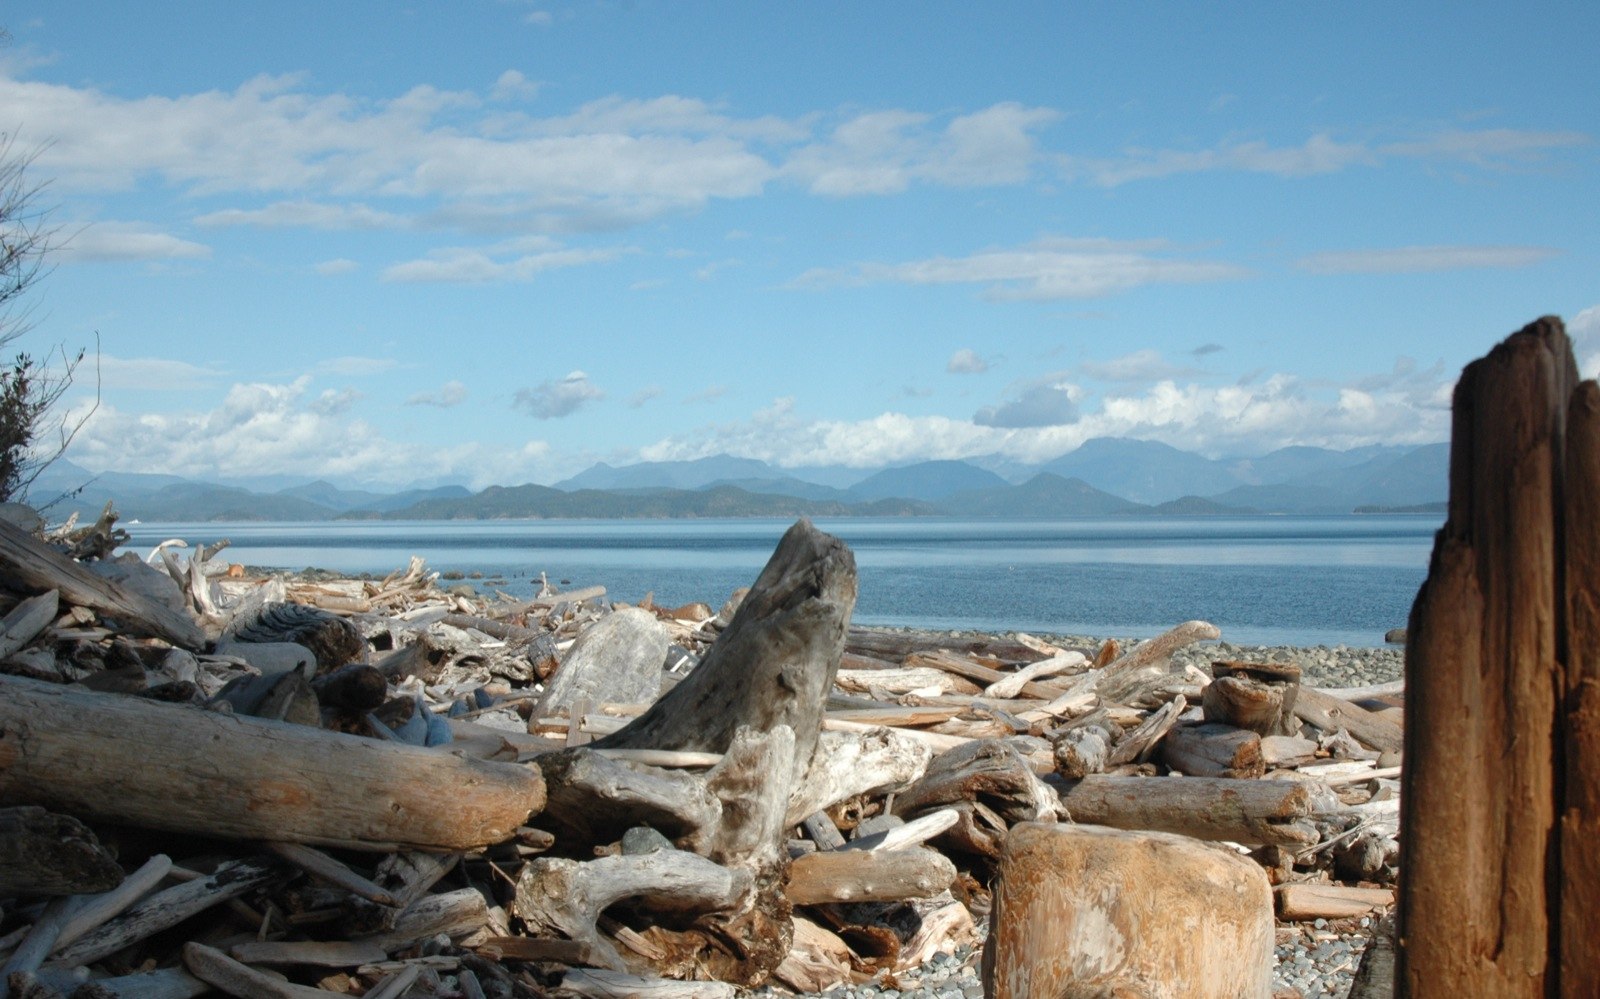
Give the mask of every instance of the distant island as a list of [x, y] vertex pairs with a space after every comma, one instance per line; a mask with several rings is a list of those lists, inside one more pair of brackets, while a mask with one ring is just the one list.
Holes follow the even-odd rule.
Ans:
[[651, 462], [615, 467], [602, 463], [555, 485], [491, 486], [476, 492], [457, 484], [392, 492], [338, 487], [325, 481], [198, 481], [171, 475], [117, 472], [98, 474], [63, 460], [46, 469], [29, 496], [52, 520], [95, 516], [110, 501], [125, 519], [190, 522], [241, 521], [319, 522], [339, 519], [438, 520], [950, 516], [980, 518], [1054, 518], [1084, 516], [1218, 516], [1258, 514], [1443, 513], [1447, 483], [1447, 444], [1368, 447], [1345, 451], [1296, 446], [1249, 458], [1214, 459], [1146, 441], [1105, 437], [1041, 465], [1026, 465], [1000, 456], [954, 461], [927, 461], [880, 469], [778, 469], [757, 460], [719, 455], [691, 461]]

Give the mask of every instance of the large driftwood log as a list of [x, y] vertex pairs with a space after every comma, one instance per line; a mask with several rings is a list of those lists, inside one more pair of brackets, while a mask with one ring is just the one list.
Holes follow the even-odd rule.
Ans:
[[784, 724], [794, 732], [794, 765], [789, 775], [771, 775], [791, 786], [803, 776], [817, 742], [825, 701], [837, 672], [856, 595], [856, 576], [854, 556], [844, 544], [801, 520], [787, 531], [728, 626], [693, 672], [628, 726], [593, 743], [597, 747], [725, 751], [741, 726], [763, 733]]
[[1402, 839], [1405, 875], [1401, 883], [1398, 973], [1401, 994], [1533, 996], [1600, 994], [1600, 947], [1592, 928], [1600, 887], [1594, 837], [1600, 833], [1600, 638], [1596, 536], [1600, 534], [1596, 447], [1600, 432], [1600, 400], [1593, 382], [1579, 385], [1572, 349], [1558, 318], [1536, 321], [1467, 367], [1455, 388], [1448, 513], [1408, 625]]
[[1320, 838], [1310, 817], [1335, 810], [1339, 802], [1329, 789], [1315, 782], [1190, 777], [1157, 778], [1090, 775], [1061, 793], [1062, 804], [1076, 821], [1124, 829], [1166, 831], [1203, 839], [1235, 842], [1250, 845], [1310, 846]]
[[[401, 846], [440, 850], [476, 848], [506, 839], [544, 804], [544, 784], [535, 768], [459, 758], [448, 753], [275, 722], [114, 695], [89, 693], [21, 678], [0, 676], [0, 804], [34, 804], [85, 817], [222, 837], [309, 843], [355, 849], [386, 850]], [[118, 774], [117, 794], [105, 794], [106, 774]]]
[[0, 575], [5, 577], [9, 587], [40, 593], [54, 589], [68, 602], [93, 609], [117, 620], [129, 633], [159, 637], [183, 648], [198, 649], [206, 640], [205, 634], [189, 615], [97, 575], [6, 521], [0, 519]]
[[75, 817], [48, 812], [42, 808], [25, 806], [0, 809], [0, 897], [23, 895], [56, 896], [107, 891], [121, 882], [123, 874], [115, 859], [98, 841], [94, 834]]

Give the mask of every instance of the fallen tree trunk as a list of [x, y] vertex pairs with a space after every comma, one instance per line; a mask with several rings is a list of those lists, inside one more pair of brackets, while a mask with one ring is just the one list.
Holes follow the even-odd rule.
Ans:
[[99, 576], [8, 522], [0, 518], [0, 571], [10, 587], [38, 593], [55, 590], [68, 602], [93, 609], [117, 620], [128, 632], [161, 638], [183, 648], [198, 649], [206, 642], [206, 635], [190, 616]]
[[[470, 849], [505, 840], [545, 803], [544, 782], [535, 768], [459, 758], [448, 753], [299, 726], [114, 695], [91, 693], [17, 677], [0, 676], [0, 804], [35, 804], [83, 817], [227, 838], [311, 843], [360, 850], [390, 850], [403, 847], [440, 850]], [[106, 774], [118, 774], [116, 794], [106, 794]]]

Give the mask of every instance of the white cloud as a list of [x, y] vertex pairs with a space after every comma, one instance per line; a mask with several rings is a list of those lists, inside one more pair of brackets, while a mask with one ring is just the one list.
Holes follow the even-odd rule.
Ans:
[[1055, 375], [1025, 385], [1009, 400], [997, 406], [984, 407], [974, 415], [973, 422], [981, 426], [999, 428], [1025, 428], [1066, 426], [1077, 422], [1081, 415], [1078, 403], [1083, 394], [1078, 387]]
[[661, 440], [638, 451], [642, 460], [692, 459], [723, 453], [762, 459], [782, 468], [836, 463], [857, 468], [933, 459], [959, 459], [997, 453], [1024, 462], [1045, 462], [1097, 437], [1128, 437], [1161, 441], [1180, 448], [1213, 455], [1259, 454], [1288, 445], [1305, 445], [1345, 449], [1377, 443], [1422, 444], [1448, 439], [1451, 378], [1438, 366], [1426, 371], [1405, 370], [1401, 377], [1379, 376], [1344, 385], [1308, 385], [1292, 375], [1274, 374], [1237, 385], [1213, 386], [1167, 380], [1146, 387], [1095, 396], [1056, 378], [1021, 386], [1013, 399], [969, 421], [889, 412], [858, 421], [812, 420], [799, 417], [791, 399], [781, 399], [749, 418]]
[[530, 389], [526, 388], [516, 391], [514, 406], [539, 419], [549, 419], [567, 416], [592, 401], [604, 398], [605, 393], [591, 382], [587, 374], [582, 371], [573, 371], [560, 380], [546, 381]]
[[495, 101], [508, 102], [530, 101], [537, 97], [539, 90], [539, 84], [529, 79], [518, 70], [506, 70], [496, 80], [490, 91], [490, 98]]
[[447, 381], [437, 392], [421, 392], [413, 394], [404, 401], [407, 406], [423, 405], [441, 408], [451, 408], [464, 402], [468, 396], [468, 388], [458, 380]]
[[219, 407], [205, 411], [134, 414], [104, 402], [90, 416], [88, 399], [74, 404], [67, 415], [70, 420], [89, 417], [66, 456], [94, 471], [125, 471], [175, 474], [201, 479], [259, 475], [265, 472], [311, 476], [393, 489], [412, 486], [423, 468], [441, 480], [466, 480], [476, 487], [544, 479], [569, 470], [555, 461], [548, 443], [534, 440], [515, 447], [494, 447], [464, 441], [434, 448], [403, 439], [388, 439], [369, 422], [349, 416], [357, 396], [346, 391], [313, 392], [309, 376], [287, 384], [235, 384]]
[[241, 226], [246, 225], [268, 228], [300, 227], [327, 230], [372, 230], [405, 228], [412, 223], [404, 216], [371, 208], [361, 203], [341, 204], [307, 201], [281, 201], [256, 210], [226, 209], [199, 216], [195, 220], [196, 224], [211, 227]]
[[345, 258], [337, 258], [320, 262], [314, 265], [314, 269], [318, 274], [326, 276], [336, 276], [351, 273], [359, 269], [360, 265], [356, 261]]
[[968, 348], [963, 348], [956, 351], [947, 362], [947, 372], [954, 374], [975, 374], [987, 372], [989, 366], [988, 362], [974, 351]]
[[712, 402], [727, 396], [731, 390], [727, 385], [716, 384], [684, 397], [682, 401], [686, 405], [691, 405]]
[[1298, 260], [1296, 266], [1311, 273], [1325, 274], [1430, 272], [1465, 269], [1526, 267], [1558, 255], [1561, 251], [1555, 248], [1527, 246], [1409, 246], [1404, 247], [1317, 253]]
[[1147, 348], [1106, 361], [1088, 361], [1080, 365], [1080, 370], [1084, 376], [1100, 381], [1149, 383], [1157, 380], [1174, 378], [1190, 373], [1188, 369], [1176, 367], [1166, 362], [1158, 351]]
[[88, 224], [61, 242], [56, 250], [62, 260], [69, 262], [103, 262], [205, 259], [211, 256], [211, 247], [163, 232], [146, 223], [134, 222], [105, 221]]
[[1578, 132], [1542, 132], [1505, 129], [1443, 131], [1400, 141], [1340, 140], [1321, 132], [1294, 146], [1275, 146], [1260, 140], [1227, 142], [1213, 147], [1190, 150], [1160, 149], [1130, 149], [1115, 157], [1062, 156], [1058, 159], [1069, 176], [1084, 177], [1101, 186], [1117, 186], [1125, 183], [1191, 173], [1231, 171], [1294, 177], [1333, 173], [1355, 166], [1378, 166], [1390, 159], [1418, 159], [1462, 162], [1482, 168], [1499, 169], [1540, 162], [1553, 151], [1589, 144], [1593, 138]]
[[1013, 184], [1026, 180], [1039, 156], [1034, 132], [1060, 118], [1056, 111], [1007, 102], [952, 119], [941, 129], [931, 127], [932, 116], [900, 109], [866, 112], [838, 125], [825, 140], [799, 148], [790, 156], [783, 169], [818, 194], [844, 196], [898, 193], [918, 181], [965, 187]]
[[383, 281], [405, 283], [461, 283], [526, 282], [548, 270], [611, 262], [634, 250], [619, 247], [596, 249], [550, 249], [527, 253], [505, 253], [497, 247], [480, 248], [452, 247], [431, 251], [427, 257], [391, 265], [382, 272]]
[[213, 385], [227, 375], [223, 371], [199, 366], [183, 361], [161, 358], [124, 358], [108, 354], [95, 356], [86, 356], [79, 378], [87, 385], [89, 377], [97, 377], [101, 389], [136, 389], [170, 391], [186, 391]]
[[397, 368], [398, 362], [391, 358], [373, 358], [357, 356], [340, 356], [319, 361], [313, 369], [314, 374], [345, 376], [370, 376]]
[[850, 270], [818, 269], [803, 273], [790, 284], [796, 287], [817, 287], [896, 283], [920, 285], [971, 283], [988, 285], [986, 296], [995, 300], [1041, 300], [1100, 297], [1151, 284], [1207, 282], [1238, 279], [1249, 275], [1245, 268], [1226, 263], [1155, 256], [1161, 243], [1048, 238], [1013, 249], [988, 250], [964, 257], [938, 257], [897, 264], [867, 263]]
[[652, 400], [661, 396], [664, 390], [660, 385], [649, 385], [634, 393], [629, 399], [627, 404], [631, 408], [640, 408]]

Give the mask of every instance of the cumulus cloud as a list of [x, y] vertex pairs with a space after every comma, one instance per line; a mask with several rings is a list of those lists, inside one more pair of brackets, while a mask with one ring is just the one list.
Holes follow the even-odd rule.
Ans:
[[336, 276], [351, 273], [359, 269], [360, 265], [356, 261], [345, 258], [337, 258], [320, 262], [314, 265], [314, 270], [319, 274], [325, 276]]
[[1528, 246], [1484, 246], [1419, 246], [1318, 253], [1299, 259], [1295, 266], [1312, 273], [1325, 274], [1380, 273], [1407, 273], [1489, 268], [1515, 268], [1528, 266], [1558, 255], [1561, 251], [1555, 248]]
[[661, 396], [664, 390], [658, 385], [649, 385], [635, 392], [628, 400], [628, 407], [638, 409], [650, 401]]
[[516, 391], [514, 406], [539, 419], [549, 419], [563, 417], [571, 414], [589, 402], [604, 398], [604, 392], [592, 383], [585, 372], [578, 370], [570, 373], [562, 379], [546, 381], [532, 388], [526, 388]]
[[104, 221], [89, 224], [73, 233], [55, 249], [60, 258], [67, 262], [114, 262], [207, 259], [212, 253], [211, 247], [164, 232], [149, 224], [137, 222]]
[[404, 404], [409, 406], [424, 405], [440, 408], [451, 408], [464, 402], [468, 396], [467, 387], [457, 379], [446, 382], [437, 392], [419, 392], [408, 397]]
[[398, 489], [414, 485], [422, 468], [444, 481], [465, 481], [477, 487], [542, 479], [574, 471], [556, 457], [547, 442], [535, 440], [510, 447], [457, 441], [445, 446], [426, 446], [407, 439], [388, 439], [370, 423], [351, 414], [359, 396], [347, 390], [316, 390], [308, 375], [287, 384], [262, 383], [234, 384], [216, 408], [186, 412], [133, 413], [87, 399], [75, 402], [66, 414], [69, 421], [86, 420], [66, 456], [92, 470], [164, 473], [206, 479], [259, 475], [264, 471], [362, 483], [374, 488]]
[[[1309, 384], [1289, 374], [1268, 374], [1243, 384], [1217, 386], [1173, 380], [1097, 395], [1050, 380], [1022, 386], [1011, 400], [967, 420], [889, 412], [856, 421], [808, 419], [797, 413], [793, 399], [781, 399], [750, 417], [663, 439], [639, 451], [642, 460], [684, 460], [724, 453], [759, 458], [779, 467], [837, 464], [860, 467], [995, 454], [1030, 463], [1049, 461], [1095, 437], [1126, 437], [1159, 441], [1187, 450], [1214, 455], [1262, 454], [1283, 446], [1304, 445], [1343, 449], [1373, 444], [1424, 444], [1449, 438], [1451, 377], [1439, 365], [1423, 371], [1401, 362], [1396, 370], [1337, 385]], [[1591, 360], [1600, 365], [1600, 351]]]
[[988, 362], [974, 351], [967, 348], [956, 350], [947, 363], [947, 372], [954, 374], [975, 374], [987, 372], [989, 366]]
[[1015, 397], [997, 406], [984, 407], [974, 415], [973, 422], [980, 426], [999, 428], [1026, 428], [1064, 426], [1078, 422], [1080, 413], [1077, 401], [1081, 394], [1078, 387], [1056, 377], [1045, 381], [1025, 386]]
[[867, 263], [850, 270], [814, 269], [792, 280], [791, 286], [803, 288], [898, 283], [915, 285], [978, 284], [987, 286], [986, 296], [995, 300], [1046, 300], [1099, 297], [1128, 291], [1143, 285], [1223, 281], [1245, 278], [1250, 272], [1234, 264], [1170, 256], [1161, 241], [1121, 241], [1055, 237], [1038, 240], [1014, 249], [993, 249], [962, 257], [938, 257], [896, 264]]

